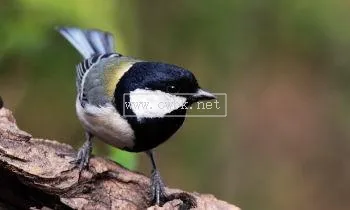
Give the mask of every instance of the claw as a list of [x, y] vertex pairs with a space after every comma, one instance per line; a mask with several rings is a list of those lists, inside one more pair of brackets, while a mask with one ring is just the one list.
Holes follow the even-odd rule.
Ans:
[[163, 206], [163, 204], [167, 202], [168, 200], [167, 196], [165, 192], [165, 186], [162, 180], [159, 172], [157, 169], [153, 154], [154, 153], [150, 150], [151, 151], [146, 151], [146, 154], [149, 156], [152, 163], [153, 168], [151, 176], [151, 203], [152, 205]]
[[153, 170], [151, 177], [151, 192], [152, 204], [155, 205], [161, 206], [166, 202], [167, 198], [165, 191], [165, 186], [161, 178], [160, 174], [158, 170]]
[[90, 155], [88, 151], [86, 151], [84, 147], [80, 149], [75, 159], [69, 163], [71, 163], [77, 165], [80, 171], [84, 169], [84, 168], [88, 166]]
[[79, 171], [81, 171], [88, 166], [89, 161], [92, 150], [91, 135], [87, 133], [86, 135], [87, 139], [83, 145], [79, 150], [77, 155], [75, 159], [69, 163], [75, 164], [79, 169]]
[[145, 153], [149, 156], [152, 163], [153, 168], [151, 176], [151, 205], [163, 206], [166, 202], [177, 199], [179, 199], [183, 202], [179, 207], [179, 209], [186, 209], [195, 208], [197, 205], [196, 201], [194, 197], [186, 193], [175, 193], [168, 195], [165, 192], [165, 186], [162, 180], [159, 172], [157, 169], [155, 161], [153, 156], [153, 152], [150, 150]]

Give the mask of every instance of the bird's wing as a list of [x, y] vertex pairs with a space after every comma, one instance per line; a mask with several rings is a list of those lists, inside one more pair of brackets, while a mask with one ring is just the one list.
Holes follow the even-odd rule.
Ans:
[[114, 53], [109, 53], [111, 54], [107, 54], [97, 55], [93, 56], [88, 59], [86, 59], [80, 63], [76, 66], [76, 84], [78, 91], [79, 94], [82, 93], [83, 82], [85, 77], [90, 70], [94, 68], [93, 67], [100, 63], [100, 61], [105, 59], [108, 58], [115, 57], [119, 57], [122, 55]]
[[[113, 100], [114, 92], [117, 84], [119, 80], [123, 75], [137, 60], [117, 54], [109, 54], [109, 55], [94, 57], [86, 60], [77, 66], [77, 85], [79, 97], [82, 106], [84, 107], [86, 103], [88, 103], [97, 106], [102, 106], [109, 103]], [[84, 68], [84, 64], [87, 68]]]

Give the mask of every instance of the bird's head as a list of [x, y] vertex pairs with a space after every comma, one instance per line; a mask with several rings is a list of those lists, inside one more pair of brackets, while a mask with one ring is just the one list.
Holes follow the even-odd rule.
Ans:
[[[184, 110], [177, 113], [186, 113], [186, 107], [198, 101], [214, 99], [214, 95], [200, 88], [196, 79], [192, 72], [180, 67], [174, 65], [156, 62], [137, 62], [131, 66], [129, 70], [123, 75], [117, 85], [115, 95], [115, 101], [120, 103], [119, 104], [119, 108], [125, 108], [125, 102], [131, 105], [131, 109], [136, 116], [141, 118], [145, 117], [150, 118], [162, 117], [166, 115], [172, 114], [180, 109]], [[124, 104], [120, 104], [122, 100]]]

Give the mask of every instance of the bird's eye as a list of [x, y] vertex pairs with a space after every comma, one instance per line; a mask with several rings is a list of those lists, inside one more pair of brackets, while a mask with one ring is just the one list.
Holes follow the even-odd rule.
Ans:
[[168, 88], [167, 89], [166, 88], [167, 92], [172, 93], [176, 93], [180, 90], [175, 86], [171, 85], [166, 87]]

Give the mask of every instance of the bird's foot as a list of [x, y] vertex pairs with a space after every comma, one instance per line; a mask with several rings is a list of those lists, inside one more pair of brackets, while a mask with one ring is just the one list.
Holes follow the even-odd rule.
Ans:
[[158, 170], [153, 170], [151, 176], [151, 191], [152, 205], [156, 205], [161, 206], [168, 201], [165, 191], [165, 186]]
[[175, 193], [168, 195], [165, 192], [165, 186], [161, 178], [160, 174], [158, 170], [154, 170], [152, 173], [151, 178], [151, 195], [152, 201], [151, 205], [156, 205], [161, 207], [162, 206], [167, 202], [178, 199], [182, 201], [182, 204], [179, 204], [179, 209], [183, 210], [187, 210], [193, 208], [195, 208], [197, 205], [196, 199], [191, 195], [187, 193], [183, 192], [179, 193]]
[[79, 169], [79, 171], [81, 171], [88, 166], [89, 161], [91, 153], [92, 148], [91, 144], [88, 141], [84, 143], [84, 144], [79, 150], [76, 157], [75, 156], [75, 160], [74, 160], [69, 163], [75, 164]]

